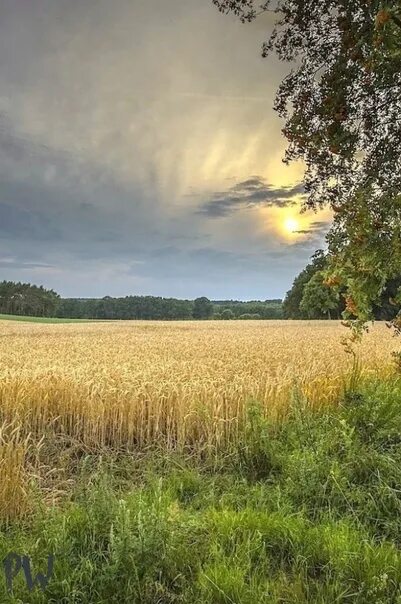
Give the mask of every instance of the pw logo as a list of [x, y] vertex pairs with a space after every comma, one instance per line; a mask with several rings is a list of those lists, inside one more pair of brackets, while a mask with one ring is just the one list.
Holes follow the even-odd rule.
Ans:
[[39, 573], [34, 577], [32, 574], [30, 558], [25, 555], [21, 556], [15, 553], [9, 553], [3, 561], [3, 564], [6, 581], [7, 591], [12, 594], [14, 579], [22, 569], [25, 576], [25, 582], [30, 592], [37, 586], [43, 591], [45, 590], [53, 573], [54, 559], [54, 554], [49, 554], [47, 562], [47, 573], [46, 575]]

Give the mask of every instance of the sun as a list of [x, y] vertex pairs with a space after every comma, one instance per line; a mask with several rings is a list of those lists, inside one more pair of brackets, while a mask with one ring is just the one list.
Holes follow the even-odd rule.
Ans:
[[286, 218], [283, 224], [284, 228], [287, 233], [294, 233], [299, 227], [299, 222], [296, 218], [292, 217], [287, 217], [289, 218]]

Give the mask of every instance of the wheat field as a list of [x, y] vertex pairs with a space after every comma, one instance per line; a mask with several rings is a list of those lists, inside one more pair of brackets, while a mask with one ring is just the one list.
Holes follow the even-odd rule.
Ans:
[[[215, 442], [235, 434], [244, 406], [251, 399], [263, 404], [267, 412], [274, 412], [286, 405], [294, 389], [306, 395], [312, 404], [324, 403], [334, 398], [352, 368], [352, 356], [345, 352], [340, 340], [348, 333], [340, 323], [320, 321], [176, 322], [127, 322], [45, 325], [4, 322], [0, 325], [0, 411], [4, 422], [15, 422], [27, 432], [40, 436], [52, 433], [65, 434], [91, 445], [123, 446], [148, 444], [161, 436], [168, 446], [197, 441]], [[364, 374], [381, 375], [391, 371], [391, 353], [396, 343], [384, 323], [374, 324], [370, 332], [356, 348]]]
[[[341, 340], [348, 332], [340, 323], [321, 321], [262, 321], [122, 322], [49, 325], [32, 323], [2, 322], [0, 327], [0, 481], [2, 485], [0, 508], [10, 516], [24, 509], [29, 475], [37, 473], [38, 451], [42, 445], [50, 442], [61, 448], [69, 443], [78, 443], [94, 452], [106, 448], [135, 450], [156, 444], [168, 448], [225, 446], [239, 437], [246, 407], [252, 400], [261, 403], [267, 414], [278, 415], [284, 413], [294, 394], [303, 395], [312, 406], [331, 403], [351, 377], [354, 357], [345, 352]], [[385, 324], [376, 324], [355, 348], [362, 376], [385, 376], [392, 372], [391, 353], [396, 344]]]

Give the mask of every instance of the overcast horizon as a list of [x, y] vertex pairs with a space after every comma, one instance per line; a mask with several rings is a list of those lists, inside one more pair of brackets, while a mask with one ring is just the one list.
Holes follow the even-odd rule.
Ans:
[[261, 45], [271, 28], [271, 17], [265, 14], [252, 24], [241, 24], [235, 17], [220, 14], [210, 0], [113, 0], [32, 0], [28, 3], [2, 0], [0, 7], [0, 218], [0, 280], [27, 281], [53, 288], [64, 297], [89, 297], [147, 295], [192, 299], [202, 295], [215, 300], [232, 299], [253, 300], [282, 298], [315, 250], [323, 246], [330, 219], [328, 211], [299, 213], [302, 196], [302, 166], [282, 164], [285, 147], [281, 121], [272, 109], [276, 87], [290, 68], [271, 57], [262, 60]]

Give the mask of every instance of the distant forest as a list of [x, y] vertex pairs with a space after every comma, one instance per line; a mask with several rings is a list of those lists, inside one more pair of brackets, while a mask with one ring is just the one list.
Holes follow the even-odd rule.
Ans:
[[56, 316], [72, 318], [117, 319], [137, 319], [148, 320], [209, 319], [269, 319], [282, 318], [282, 300], [272, 300], [247, 302], [233, 301], [211, 301], [205, 297], [201, 297], [194, 300], [186, 300], [149, 296], [128, 296], [119, 298], [105, 297], [101, 299], [61, 299]]
[[16, 315], [87, 319], [102, 319], [121, 320], [125, 319], [162, 320], [217, 319], [225, 320], [236, 319], [279, 319], [283, 317], [281, 300], [249, 301], [245, 302], [232, 300], [224, 300], [212, 301], [205, 297], [201, 297], [194, 300], [186, 300], [149, 296], [129, 296], [116, 298], [107, 296], [100, 299], [68, 298], [62, 298], [53, 290], [27, 283], [17, 283], [3, 280], [0, 284], [0, 313]]
[[[273, 319], [341, 319], [346, 305], [346, 292], [338, 288], [331, 287], [324, 276], [327, 265], [327, 256], [319, 249], [310, 262], [295, 279], [284, 300], [276, 299], [262, 301], [210, 300], [205, 297], [188, 300], [150, 296], [137, 296], [90, 298], [62, 298], [53, 290], [27, 283], [6, 281], [0, 282], [0, 313], [16, 315], [78, 319], [119, 320], [135, 319], [146, 320], [179, 320], [202, 319], [232, 320]], [[392, 320], [401, 309], [401, 301], [397, 295], [401, 282], [401, 277], [388, 282], [380, 298], [373, 307], [373, 317], [378, 320]]]

